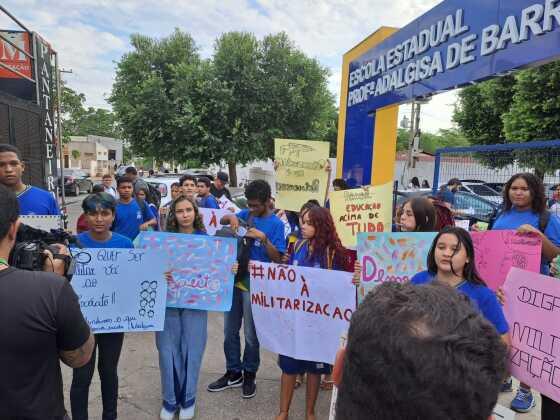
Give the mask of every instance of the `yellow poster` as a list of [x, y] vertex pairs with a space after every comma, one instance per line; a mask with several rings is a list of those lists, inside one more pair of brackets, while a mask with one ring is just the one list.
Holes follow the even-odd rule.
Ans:
[[326, 170], [329, 154], [329, 142], [283, 139], [275, 139], [275, 160], [277, 165], [276, 172], [276, 208], [286, 210], [299, 211], [302, 205], [311, 199], [315, 199], [324, 205], [328, 179], [328, 174]]
[[358, 233], [365, 232], [369, 233], [376, 232], [391, 232], [392, 218], [392, 205], [393, 183], [392, 182], [377, 186], [372, 186], [361, 188], [348, 190], [336, 191], [330, 193], [330, 209], [336, 226], [337, 232], [344, 246], [354, 249], [356, 248]]

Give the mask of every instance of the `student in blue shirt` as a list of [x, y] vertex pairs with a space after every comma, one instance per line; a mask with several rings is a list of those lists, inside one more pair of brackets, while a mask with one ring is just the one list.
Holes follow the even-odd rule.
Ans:
[[137, 200], [140, 207], [148, 206], [152, 216], [155, 220], [156, 224], [150, 226], [155, 230], [160, 230], [159, 221], [158, 210], [156, 206], [153, 202], [150, 194], [149, 189], [143, 186], [141, 186], [136, 189], [135, 195]]
[[[288, 264], [301, 266], [344, 271], [344, 248], [337, 234], [334, 222], [328, 209], [316, 206], [304, 211], [301, 216], [301, 238], [295, 243], [294, 250], [289, 257]], [[297, 375], [307, 374], [306, 397], [306, 418], [315, 418], [315, 407], [322, 374], [327, 375], [331, 374], [331, 365], [320, 362], [300, 360], [284, 355], [279, 355], [278, 364], [282, 372], [281, 380], [280, 411], [275, 420], [288, 420], [289, 410], [298, 379]], [[354, 274], [354, 285], [358, 284], [361, 272], [360, 264], [356, 264]]]
[[[546, 197], [542, 180], [530, 173], [520, 173], [511, 177], [505, 185], [503, 192], [503, 211], [499, 213], [491, 228], [493, 230], [516, 230], [520, 233], [538, 235], [542, 240], [541, 274], [549, 275], [549, 263], [560, 254], [560, 218], [555, 214], [548, 211], [546, 207]], [[518, 412], [529, 412], [536, 404], [530, 388], [527, 384], [521, 383], [516, 395], [511, 403], [511, 408]], [[504, 385], [502, 391], [512, 391], [511, 377]], [[543, 395], [543, 414], [547, 405], [555, 403]], [[557, 404], [556, 418], [560, 418], [560, 405]], [[544, 416], [542, 420], [547, 420]]]
[[[99, 355], [98, 368], [101, 386], [103, 410], [102, 419], [117, 419], [118, 387], [118, 364], [124, 338], [124, 333], [100, 333], [95, 335], [96, 348], [89, 362], [83, 367], [74, 369], [70, 393], [71, 410], [73, 419], [80, 420], [88, 418], [88, 406], [89, 388], [94, 374], [96, 354], [97, 349]], [[82, 206], [85, 215], [89, 230], [78, 235], [78, 241], [85, 248], [134, 248], [131, 239], [110, 231], [115, 216], [116, 200], [109, 193], [101, 192], [99, 193], [91, 194], [83, 201]]]
[[198, 178], [197, 183], [198, 197], [198, 204], [200, 208], [204, 208], [219, 209], [219, 205], [215, 197], [211, 195], [210, 190], [212, 185], [211, 180], [207, 177], [203, 176]]
[[506, 344], [509, 343], [508, 333], [509, 328], [501, 306], [494, 292], [488, 288], [478, 274], [475, 265], [474, 247], [469, 233], [463, 229], [455, 227], [446, 227], [435, 237], [428, 255], [427, 262], [428, 270], [419, 273], [412, 277], [411, 282], [417, 285], [426, 284], [436, 281], [446, 284], [469, 297], [488, 321], [492, 323]]
[[16, 193], [20, 208], [20, 215], [60, 215], [60, 211], [56, 200], [53, 194], [45, 190], [33, 186], [27, 185], [22, 182], [22, 176], [25, 166], [21, 159], [21, 153], [16, 147], [9, 144], [0, 144], [0, 183], [4, 185]]
[[120, 177], [117, 181], [117, 188], [119, 195], [119, 199], [117, 203], [114, 223], [113, 226], [113, 231], [134, 240], [141, 230], [146, 231], [149, 227], [157, 224], [157, 220], [153, 216], [148, 206], [141, 206], [133, 196], [133, 181], [129, 177]]
[[[259, 345], [251, 310], [251, 300], [249, 282], [248, 278], [236, 279], [231, 310], [224, 314], [224, 351], [226, 359], [226, 374], [216, 381], [208, 385], [207, 389], [211, 392], [221, 391], [228, 388], [242, 386], [242, 397], [246, 399], [254, 397], [256, 390], [255, 378], [260, 362]], [[270, 210], [271, 190], [270, 186], [265, 180], [254, 180], [245, 187], [248, 209], [243, 210], [236, 215], [227, 215], [221, 218], [221, 224], [230, 225], [233, 230], [239, 232], [241, 218], [249, 227], [244, 237], [250, 238], [253, 242], [250, 248], [250, 259], [265, 262], [280, 262], [286, 247], [283, 222]], [[241, 348], [239, 331], [244, 322], [245, 349], [242, 363], [241, 358]]]

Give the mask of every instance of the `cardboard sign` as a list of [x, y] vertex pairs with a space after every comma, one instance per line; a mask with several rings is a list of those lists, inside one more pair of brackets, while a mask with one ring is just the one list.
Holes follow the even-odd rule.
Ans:
[[504, 313], [510, 327], [510, 335], [511, 343], [509, 356], [512, 375], [555, 401], [560, 403], [560, 321], [560, 280], [517, 268], [511, 268], [504, 285], [505, 299]]
[[470, 229], [470, 222], [469, 220], [459, 219], [455, 219], [454, 222], [456, 227], [459, 227], [467, 231], [471, 230]]
[[368, 233], [381, 232], [391, 232], [392, 202], [393, 186], [391, 182], [387, 184], [373, 187], [373, 186], [357, 189], [338, 191], [332, 192], [330, 196], [330, 209], [336, 226], [337, 232], [344, 246], [354, 249], [356, 249], [358, 234], [364, 232]]
[[325, 169], [329, 159], [329, 142], [283, 139], [275, 139], [275, 160], [278, 166], [276, 173], [276, 208], [286, 210], [299, 211], [302, 205], [312, 198], [324, 204], [327, 189], [328, 173]]
[[304, 267], [279, 265], [252, 261], [250, 267], [252, 312], [260, 345], [270, 351], [298, 359], [333, 364], [335, 359], [341, 337], [348, 329], [350, 319], [355, 308], [355, 288], [352, 284], [352, 273]]
[[141, 232], [137, 239], [139, 248], [163, 251], [164, 258], [160, 263], [173, 278], [168, 282], [167, 297], [167, 307], [196, 309], [214, 311], [230, 311], [233, 293], [234, 278], [232, 267], [237, 257], [237, 241], [232, 238], [214, 237], [202, 235], [190, 235], [177, 233], [157, 232]]
[[230, 210], [215, 209], [203, 208], [199, 208], [199, 213], [202, 217], [205, 228], [207, 234], [213, 236], [217, 230], [218, 230], [223, 226], [220, 222], [221, 218], [226, 215], [232, 214]]
[[61, 216], [53, 215], [20, 215], [20, 222], [26, 225], [34, 228], [43, 230], [49, 232], [54, 229], [61, 229], [63, 225]]
[[167, 286], [164, 275], [165, 267], [165, 257], [162, 252], [137, 249], [114, 249], [97, 248], [93, 249], [75, 249], [76, 269], [71, 284], [79, 298], [81, 310], [93, 333], [161, 331], [164, 327], [166, 294]]
[[515, 267], [538, 273], [540, 272], [541, 257], [542, 249], [542, 241], [539, 237], [530, 235], [520, 235], [514, 231], [506, 230], [495, 230], [497, 231], [470, 232], [475, 250], [476, 267], [481, 277], [492, 290], [496, 290], [503, 285], [511, 267]]
[[216, 199], [220, 208], [221, 209], [225, 210], [229, 210], [231, 213], [231, 208], [236, 213], [240, 211], [240, 208], [234, 203], [230, 200], [224, 195], [221, 197]]
[[405, 232], [393, 233], [377, 233], [375, 234], [359, 233], [358, 238], [358, 259], [362, 266], [362, 276], [360, 285], [358, 289], [358, 301], [361, 302], [374, 287], [386, 281], [407, 282], [416, 274], [427, 269], [427, 258], [428, 252], [437, 233], [433, 232], [409, 233]]

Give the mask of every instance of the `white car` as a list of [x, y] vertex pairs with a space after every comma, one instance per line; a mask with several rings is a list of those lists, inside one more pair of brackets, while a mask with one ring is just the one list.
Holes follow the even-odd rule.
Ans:
[[500, 205], [502, 204], [503, 198], [502, 194], [499, 193], [493, 189], [486, 185], [481, 182], [472, 182], [462, 181], [459, 191], [468, 192], [482, 197], [487, 200]]

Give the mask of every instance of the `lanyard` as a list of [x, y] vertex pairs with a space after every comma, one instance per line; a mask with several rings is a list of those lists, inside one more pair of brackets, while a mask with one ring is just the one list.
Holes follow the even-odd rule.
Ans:
[[7, 260], [3, 258], [0, 258], [0, 265], [10, 266], [9, 265], [9, 264]]

